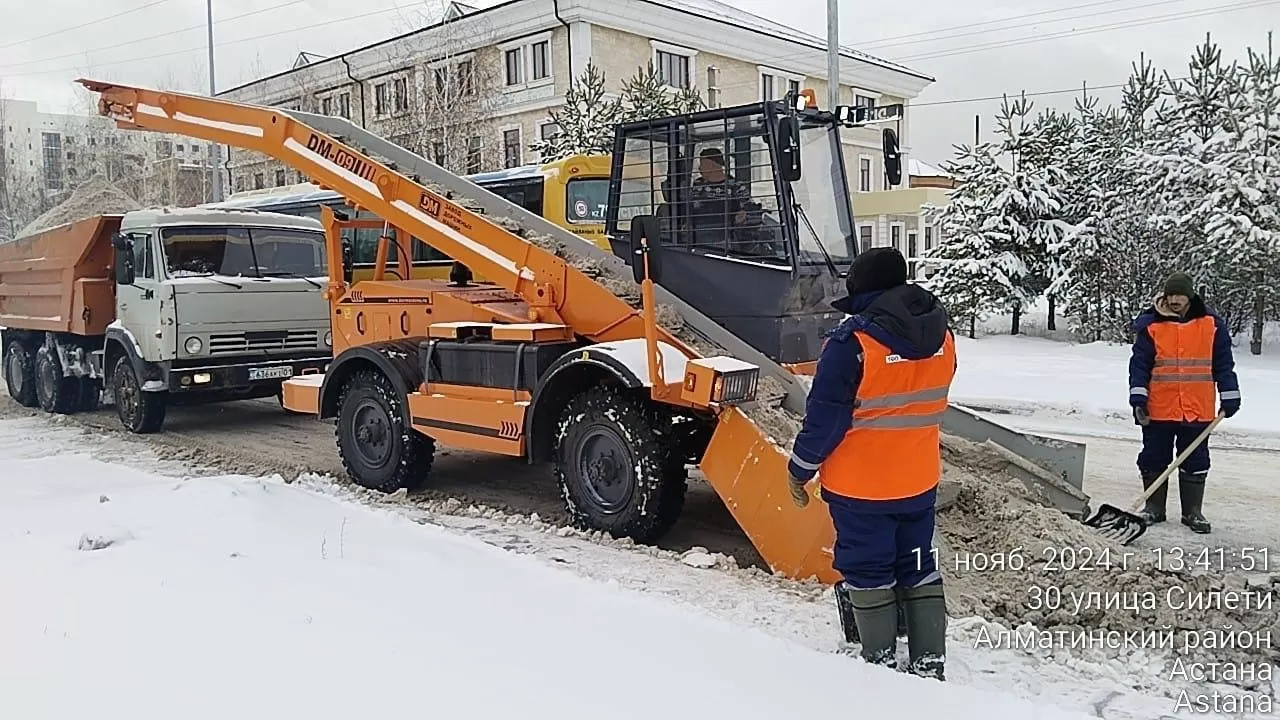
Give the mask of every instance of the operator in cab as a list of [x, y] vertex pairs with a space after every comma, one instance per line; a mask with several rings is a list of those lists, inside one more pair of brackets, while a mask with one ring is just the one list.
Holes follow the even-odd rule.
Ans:
[[802, 430], [796, 437], [788, 466], [790, 491], [796, 506], [805, 507], [810, 500], [805, 485], [817, 475], [835, 528], [834, 567], [842, 576], [835, 593], [846, 643], [861, 643], [861, 657], [867, 662], [895, 668], [900, 610], [905, 620], [910, 672], [944, 681], [946, 612], [943, 583], [933, 545], [937, 489], [942, 469], [940, 430], [956, 365], [955, 345], [944, 306], [932, 293], [907, 281], [907, 264], [901, 253], [892, 248], [874, 248], [856, 256], [847, 277], [848, 296], [832, 303], [834, 308], [851, 316], [826, 336], [808, 398]]

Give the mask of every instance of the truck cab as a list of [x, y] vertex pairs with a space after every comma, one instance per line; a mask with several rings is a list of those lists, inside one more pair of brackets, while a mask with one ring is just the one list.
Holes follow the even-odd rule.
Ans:
[[322, 295], [327, 277], [323, 226], [315, 219], [249, 210], [155, 208], [127, 213], [113, 238], [116, 317], [107, 327], [102, 348], [92, 352], [92, 368], [114, 398], [123, 424], [133, 432], [153, 432], [162, 425], [166, 406], [279, 396], [282, 381], [294, 375], [323, 372], [333, 353], [327, 302]]

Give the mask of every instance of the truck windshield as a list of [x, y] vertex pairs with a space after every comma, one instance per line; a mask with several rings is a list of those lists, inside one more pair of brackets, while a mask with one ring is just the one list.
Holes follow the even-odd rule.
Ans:
[[326, 274], [323, 233], [285, 228], [251, 227], [195, 226], [162, 229], [162, 239], [169, 277], [216, 275], [246, 277], [321, 277]]
[[849, 202], [847, 177], [840, 156], [840, 140], [837, 132], [830, 126], [802, 127], [800, 137], [802, 177], [792, 185], [798, 234], [799, 262], [803, 264], [827, 264], [827, 258], [842, 271], [848, 266], [854, 251], [854, 232]]

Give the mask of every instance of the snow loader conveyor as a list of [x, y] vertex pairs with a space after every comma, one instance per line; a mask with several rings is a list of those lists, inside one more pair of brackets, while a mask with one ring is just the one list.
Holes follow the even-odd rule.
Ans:
[[[751, 417], [762, 376], [786, 388], [782, 409], [802, 415], [806, 391], [794, 374], [654, 282], [662, 256], [647, 244], [658, 232], [657, 217], [633, 218], [630, 242], [640, 249], [636, 269], [579, 237], [342, 119], [90, 80], [78, 81], [100, 95], [99, 111], [123, 128], [179, 134], [267, 154], [380, 218], [355, 220], [324, 207], [334, 359], [324, 375], [304, 375], [284, 382], [287, 408], [337, 419], [337, 442], [344, 466], [357, 484], [388, 492], [420, 482], [431, 468], [436, 443], [553, 463], [572, 518], [578, 525], [650, 543], [672, 526], [684, 505], [688, 463], [697, 465], [767, 564], [785, 577], [836, 580], [831, 563], [832, 527], [822, 502], [798, 509], [791, 503], [785, 481], [787, 454]], [[1083, 486], [1083, 445], [1020, 434], [953, 405], [944, 422], [944, 432], [996, 449], [1043, 502], [1078, 518], [1089, 513]], [[398, 277], [408, 277], [406, 242], [421, 241], [456, 260], [462, 272], [450, 281], [386, 279], [389, 243], [396, 243]], [[342, 246], [342, 231], [358, 227], [382, 228], [375, 278], [350, 286]], [[640, 311], [553, 251], [556, 246], [639, 283], [644, 302]], [[658, 304], [672, 308], [697, 339], [682, 338], [656, 323]], [[832, 113], [821, 113], [833, 133], [839, 132]], [[469, 268], [489, 282], [472, 283]]]

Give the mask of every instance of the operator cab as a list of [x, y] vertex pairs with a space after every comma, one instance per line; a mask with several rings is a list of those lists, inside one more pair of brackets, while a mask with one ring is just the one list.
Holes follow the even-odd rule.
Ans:
[[[659, 238], [650, 238], [650, 274], [656, 282], [777, 362], [798, 363], [817, 359], [822, 334], [839, 323], [844, 315], [831, 309], [830, 302], [844, 293], [844, 274], [858, 249], [839, 134], [840, 125], [853, 125], [850, 107], [831, 113], [813, 109], [809, 92], [779, 100], [618, 125], [616, 133], [605, 228], [613, 253], [630, 263], [637, 259], [631, 236], [642, 226], [656, 227]], [[886, 166], [892, 178], [898, 157], [895, 135], [891, 154], [886, 141]]]

